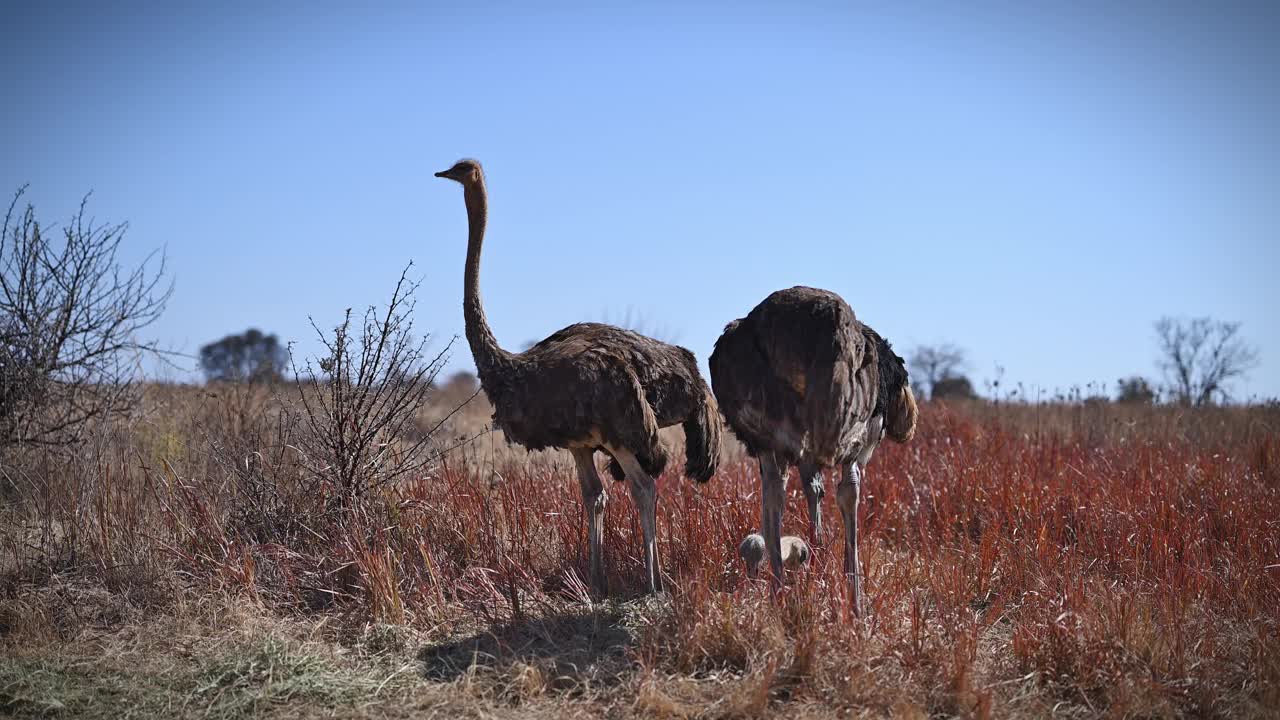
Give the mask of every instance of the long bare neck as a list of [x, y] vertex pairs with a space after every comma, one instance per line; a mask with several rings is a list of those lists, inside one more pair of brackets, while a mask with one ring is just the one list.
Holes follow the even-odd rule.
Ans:
[[487, 322], [480, 295], [479, 278], [481, 254], [487, 218], [487, 196], [482, 178], [477, 183], [464, 187], [464, 196], [468, 217], [469, 231], [464, 283], [464, 300], [463, 304], [466, 335], [481, 379], [508, 362], [511, 355], [500, 347]]

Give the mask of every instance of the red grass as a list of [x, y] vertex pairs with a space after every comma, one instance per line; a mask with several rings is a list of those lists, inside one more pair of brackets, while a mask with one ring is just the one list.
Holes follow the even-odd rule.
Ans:
[[[984, 715], [1017, 706], [1035, 715], [1061, 701], [1094, 713], [1142, 711], [1215, 715], [1254, 711], [1276, 701], [1280, 672], [1280, 444], [1273, 435], [1241, 435], [1222, 447], [1137, 437], [1098, 443], [1059, 433], [1028, 434], [942, 405], [923, 407], [921, 427], [911, 445], [883, 444], [865, 477], [861, 549], [871, 610], [863, 620], [851, 619], [841, 570], [839, 514], [828, 492], [829, 542], [774, 602], [760, 583], [747, 579], [734, 553], [740, 539], [758, 527], [759, 489], [755, 465], [743, 460], [726, 465], [708, 485], [696, 485], [671, 472], [660, 479], [659, 548], [671, 600], [646, 628], [632, 652], [644, 671], [702, 677], [726, 670], [742, 674], [742, 696], [777, 702], [802, 698], [892, 710], [904, 695], [934, 713]], [[104, 567], [128, 556], [173, 568], [204, 584], [256, 595], [275, 606], [306, 611], [338, 609], [385, 621], [429, 624], [460, 619], [503, 624], [585, 605], [586, 547], [578, 485], [570, 464], [509, 461], [496, 476], [453, 464], [387, 490], [363, 511], [273, 540], [254, 539], [234, 527], [231, 497], [222, 488], [153, 469], [143, 473], [104, 464], [94, 507], [92, 553]], [[616, 596], [636, 596], [641, 585], [640, 529], [624, 484], [610, 483], [605, 540], [609, 584]], [[792, 481], [783, 530], [804, 536], [807, 522], [798, 486]]]

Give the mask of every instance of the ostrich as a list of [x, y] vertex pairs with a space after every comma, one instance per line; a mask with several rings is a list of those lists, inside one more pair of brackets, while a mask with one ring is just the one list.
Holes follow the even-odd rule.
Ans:
[[715, 399], [699, 372], [694, 355], [688, 350], [609, 325], [583, 322], [565, 327], [520, 354], [500, 348], [485, 318], [479, 288], [480, 258], [487, 217], [487, 197], [483, 171], [478, 161], [465, 159], [434, 175], [459, 182], [463, 187], [469, 227], [463, 305], [466, 334], [482, 386], [494, 408], [493, 422], [511, 440], [533, 450], [555, 447], [568, 449], [574, 458], [581, 487], [589, 539], [591, 584], [599, 595], [607, 593], [602, 553], [607, 494], [595, 466], [594, 452], [600, 450], [612, 457], [610, 468], [616, 478], [627, 480], [640, 517], [648, 590], [654, 594], [662, 588], [656, 548], [656, 480], [669, 459], [659, 437], [659, 428], [681, 423], [686, 436], [686, 475], [706, 483], [715, 472], [720, 452], [720, 423]]
[[[749, 577], [755, 578], [765, 557], [765, 541], [762, 535], [755, 532], [746, 536], [739, 547], [739, 555], [747, 566], [747, 573]], [[808, 544], [801, 538], [794, 536], [783, 536], [780, 541], [782, 561], [787, 568], [795, 569], [808, 563], [811, 556], [811, 550]]]
[[822, 542], [823, 468], [835, 466], [842, 472], [836, 493], [845, 528], [845, 568], [856, 613], [862, 609], [862, 583], [857, 551], [857, 514], [861, 475], [883, 435], [904, 444], [913, 436], [918, 412], [903, 360], [876, 331], [858, 321], [849, 305], [833, 292], [805, 287], [796, 287], [772, 293], [745, 317], [727, 324], [710, 358], [712, 386], [731, 429], [759, 462], [762, 486], [762, 531], [777, 589], [782, 569], [780, 535], [787, 469], [797, 464], [809, 510], [813, 542]]

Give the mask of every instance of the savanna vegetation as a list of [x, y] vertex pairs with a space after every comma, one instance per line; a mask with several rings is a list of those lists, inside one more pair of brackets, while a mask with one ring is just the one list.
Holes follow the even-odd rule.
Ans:
[[[924, 404], [918, 437], [909, 445], [881, 447], [867, 482], [863, 547], [871, 611], [862, 621], [849, 618], [838, 553], [822, 548], [776, 601], [735, 562], [736, 543], [758, 525], [758, 478], [748, 458], [732, 454], [712, 483], [698, 488], [671, 471], [661, 479], [660, 542], [670, 597], [643, 597], [636, 520], [626, 493], [611, 488], [606, 545], [613, 600], [592, 603], [584, 583], [586, 546], [572, 460], [556, 453], [524, 454], [485, 430], [484, 396], [453, 412], [475, 392], [467, 377], [439, 383], [395, 445], [432, 437], [437, 461], [367, 490], [354, 500], [301, 450], [310, 427], [287, 386], [146, 387], [140, 413], [104, 427], [75, 453], [19, 452], [5, 456], [0, 706], [17, 716], [308, 716], [604, 714], [618, 716], [728, 717], [784, 712], [794, 716], [1265, 716], [1280, 703], [1280, 529], [1280, 411], [1273, 407], [1181, 409], [1164, 406]], [[803, 531], [804, 504], [793, 482], [786, 528]]]
[[[737, 543], [759, 523], [759, 479], [754, 465], [731, 441], [717, 476], [701, 487], [680, 476], [676, 463], [660, 480], [659, 545], [669, 592], [645, 596], [637, 517], [621, 485], [610, 486], [605, 542], [611, 599], [593, 600], [585, 583], [587, 546], [573, 461], [566, 453], [523, 453], [488, 428], [490, 409], [470, 376], [442, 377], [443, 350], [412, 330], [412, 282], [403, 277], [388, 305], [316, 325], [324, 357], [287, 359], [265, 334], [227, 337], [208, 353], [210, 369], [231, 369], [202, 386], [139, 384], [113, 373], [138, 346], [126, 337], [162, 308], [167, 291], [154, 275], [102, 272], [88, 276], [123, 279], [133, 324], [68, 312], [92, 337], [127, 338], [88, 358], [108, 374], [76, 370], [37, 343], [57, 315], [27, 309], [4, 318], [4, 441], [0, 451], [0, 712], [15, 717], [691, 717], [1269, 717], [1280, 702], [1280, 406], [1215, 406], [1221, 386], [1197, 385], [1179, 405], [1072, 397], [995, 402], [966, 396], [923, 402], [915, 440], [879, 448], [864, 485], [861, 528], [869, 612], [853, 619], [837, 549], [821, 546], [776, 598], [735, 559]], [[6, 282], [55, 267], [60, 245], [31, 241], [34, 224], [16, 224], [27, 252], [50, 263], [4, 265]], [[783, 531], [803, 535], [806, 512], [793, 478]], [[110, 252], [83, 256], [87, 268], [114, 268]], [[75, 309], [50, 283], [50, 307]], [[955, 377], [943, 362], [929, 388]], [[83, 238], [118, 239], [89, 229]]]

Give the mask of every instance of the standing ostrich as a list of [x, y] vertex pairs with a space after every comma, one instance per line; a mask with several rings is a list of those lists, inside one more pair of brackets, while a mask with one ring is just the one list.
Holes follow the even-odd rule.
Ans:
[[588, 528], [592, 587], [601, 595], [607, 592], [602, 550], [607, 494], [595, 467], [594, 454], [597, 449], [611, 455], [614, 476], [627, 479], [642, 523], [648, 590], [655, 593], [662, 587], [656, 544], [656, 480], [669, 459], [659, 437], [659, 429], [682, 422], [686, 438], [686, 475], [706, 483], [715, 472], [720, 452], [720, 427], [717, 406], [691, 351], [606, 324], [581, 323], [568, 326], [519, 354], [500, 348], [485, 318], [479, 287], [480, 258], [487, 217], [487, 196], [482, 168], [476, 160], [463, 160], [435, 176], [458, 181], [463, 187], [469, 227], [463, 304], [466, 334], [483, 388], [494, 407], [494, 423], [509, 439], [533, 450], [555, 447], [571, 450], [578, 470]]
[[762, 483], [762, 530], [776, 589], [782, 574], [780, 535], [787, 469], [797, 464], [809, 509], [813, 542], [821, 543], [822, 525], [823, 468], [835, 466], [842, 470], [837, 496], [845, 527], [845, 572], [850, 583], [856, 614], [862, 611], [862, 583], [857, 551], [857, 514], [861, 475], [883, 435], [904, 444], [913, 436], [918, 412], [903, 361], [877, 332], [857, 321], [850, 306], [835, 293], [806, 287], [796, 287], [772, 293], [744, 318], [729, 323], [710, 357], [712, 386], [730, 427], [759, 463]]

